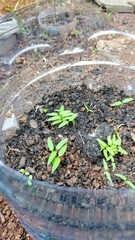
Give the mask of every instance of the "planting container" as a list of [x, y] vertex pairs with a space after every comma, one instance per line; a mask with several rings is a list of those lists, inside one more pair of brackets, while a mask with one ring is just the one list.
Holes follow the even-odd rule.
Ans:
[[[15, 15], [20, 27], [20, 40], [23, 41], [21, 50], [19, 42], [15, 49], [0, 59], [1, 67], [1, 83], [0, 102], [1, 106], [0, 113], [0, 192], [6, 199], [14, 210], [19, 220], [25, 228], [35, 240], [99, 240], [110, 240], [114, 239], [131, 240], [135, 239], [135, 191], [128, 189], [117, 190], [110, 187], [103, 190], [93, 190], [87, 189], [62, 187], [35, 180], [32, 181], [32, 186], [28, 186], [25, 176], [5, 165], [4, 161], [5, 141], [14, 135], [19, 128], [19, 121], [29, 110], [40, 102], [43, 96], [63, 89], [67, 89], [71, 86], [79, 86], [85, 83], [89, 89], [99, 89], [104, 85], [111, 86], [115, 86], [124, 91], [130, 96], [135, 94], [135, 66], [128, 66], [117, 61], [97, 60], [89, 59], [89, 48], [91, 39], [87, 40], [87, 44], [85, 48], [78, 46], [54, 52], [50, 43], [46, 42], [36, 42], [37, 32], [35, 33], [33, 29], [38, 28], [38, 15], [45, 7], [42, 1], [38, 6], [32, 5], [19, 11]], [[57, 66], [52, 62], [44, 69], [37, 69], [34, 75], [30, 74], [33, 68], [26, 69], [26, 64], [24, 70], [21, 74], [19, 68], [23, 69], [23, 65], [27, 59], [31, 59], [39, 51], [45, 64], [49, 60], [45, 59], [47, 51], [51, 52], [51, 56], [57, 57]], [[108, 71], [115, 73], [115, 79], [108, 75]], [[24, 42], [29, 42], [25, 47]], [[128, 38], [135, 38], [132, 35]], [[91, 32], [95, 33], [95, 28]], [[39, 54], [37, 62], [41, 61], [39, 60]], [[32, 29], [28, 26], [32, 26]]]

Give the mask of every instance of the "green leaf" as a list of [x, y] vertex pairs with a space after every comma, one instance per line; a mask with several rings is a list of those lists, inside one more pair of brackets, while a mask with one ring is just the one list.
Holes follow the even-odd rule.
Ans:
[[120, 146], [121, 146], [122, 141], [121, 138], [118, 133], [116, 133], [117, 135], [117, 145]]
[[101, 139], [97, 138], [97, 140], [101, 148], [101, 150], [102, 150], [107, 147], [107, 144], [103, 141]]
[[116, 174], [118, 173], [114, 174], [115, 176], [123, 180], [124, 181], [128, 180], [127, 179], [124, 175], [120, 174]]
[[60, 123], [61, 123], [62, 120], [61, 119], [57, 120], [50, 124], [52, 125], [56, 125]]
[[52, 168], [52, 173], [54, 173], [54, 172], [58, 167], [60, 163], [60, 158], [58, 156], [56, 159], [55, 157]]
[[110, 149], [112, 148], [107, 146], [106, 148], [109, 153], [113, 156], [114, 156], [114, 153], [112, 149]]
[[62, 147], [62, 146], [66, 144], [68, 140], [68, 138], [66, 138], [62, 140], [56, 145], [56, 150], [60, 150]]
[[123, 103], [120, 101], [116, 101], [118, 102], [115, 102], [109, 105], [113, 107], [122, 105]]
[[106, 171], [110, 170], [108, 169], [108, 165], [106, 161], [105, 160], [104, 158], [103, 160], [103, 166], [105, 171]]
[[50, 154], [47, 164], [48, 166], [53, 160], [56, 156], [57, 155], [57, 151], [54, 151]]
[[134, 98], [126, 98], [121, 102], [126, 103], [130, 103], [128, 102], [134, 101]]
[[69, 119], [69, 121], [73, 121], [77, 116], [79, 114], [75, 113], [77, 114], [72, 114], [72, 115]]
[[52, 117], [48, 119], [47, 120], [47, 121], [51, 121], [60, 120], [60, 116], [56, 116]]
[[59, 157], [63, 156], [67, 149], [67, 144], [65, 144], [60, 150], [58, 154]]
[[109, 160], [108, 157], [107, 150], [105, 149], [104, 148], [103, 153], [104, 155], [107, 160]]
[[51, 117], [55, 116], [58, 116], [58, 113], [54, 112], [46, 114], [48, 116], [53, 116]]
[[113, 164], [115, 161], [114, 157], [112, 156], [110, 156], [110, 159]]
[[45, 113], [49, 112], [47, 111], [49, 110], [44, 108], [43, 111]]
[[23, 173], [27, 176], [29, 176], [29, 172], [25, 170], [25, 173]]
[[105, 174], [110, 183], [113, 183], [112, 180], [110, 173], [107, 171], [105, 171]]
[[47, 141], [48, 147], [51, 152], [54, 150], [54, 145], [51, 138], [49, 137]]
[[57, 109], [54, 111], [60, 112], [64, 111], [64, 105], [63, 105], [59, 108], [61, 109]]
[[119, 147], [118, 150], [121, 154], [126, 155], [128, 155], [127, 151], [125, 150], [121, 147]]
[[112, 144], [115, 144], [116, 140], [116, 134], [113, 134], [112, 140]]
[[116, 166], [115, 162], [112, 162], [112, 171], [114, 172], [116, 168]]
[[131, 181], [127, 180], [126, 181], [127, 186], [128, 185], [133, 189], [135, 189], [135, 186]]
[[23, 174], [25, 174], [26, 170], [24, 169], [20, 169], [20, 172]]
[[68, 121], [63, 121], [58, 127], [58, 128], [62, 128], [63, 127], [69, 123]]
[[31, 176], [30, 174], [28, 178], [30, 179], [28, 180], [30, 180], [34, 179], [33, 178], [32, 174]]
[[112, 144], [112, 140], [110, 134], [107, 138], [108, 145], [111, 145]]
[[27, 184], [30, 186], [32, 186], [32, 182], [31, 179], [28, 178], [27, 180]]
[[63, 117], [68, 117], [72, 115], [71, 111], [69, 110], [65, 110], [67, 111], [60, 112], [60, 115]]

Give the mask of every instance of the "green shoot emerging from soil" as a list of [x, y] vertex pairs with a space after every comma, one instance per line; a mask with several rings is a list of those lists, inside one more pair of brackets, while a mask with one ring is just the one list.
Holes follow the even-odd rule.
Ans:
[[63, 105], [59, 108], [61, 109], [56, 109], [55, 112], [45, 114], [48, 116], [50, 116], [50, 117], [47, 121], [53, 122], [52, 123], [52, 125], [56, 125], [59, 124], [58, 128], [60, 128], [65, 127], [63, 126], [70, 124], [68, 123], [72, 122], [74, 126], [74, 123], [75, 125], [74, 121], [78, 114], [76, 113], [71, 112], [71, 110], [65, 110], [64, 106]]
[[104, 174], [105, 174], [108, 180], [111, 184], [113, 183], [112, 180], [109, 170], [107, 162], [106, 162], [104, 158], [103, 160]]
[[[85, 103], [84, 106], [87, 112], [93, 112], [93, 110], [91, 110]], [[90, 107], [92, 104], [91, 102]]]
[[116, 106], [120, 106], [126, 103], [128, 103], [135, 100], [133, 99], [135, 98], [125, 98], [125, 99], [121, 101], [117, 101], [111, 104], [110, 106], [115, 107]]
[[20, 172], [24, 175], [28, 177], [27, 180], [27, 184], [30, 186], [32, 186], [32, 180], [33, 178], [31, 174], [29, 174], [29, 172], [25, 169], [20, 169]]
[[122, 141], [117, 131], [118, 131], [118, 129], [117, 127], [112, 137], [111, 136], [110, 134], [107, 138], [107, 143], [106, 143], [100, 139], [98, 137], [97, 140], [98, 141], [100, 148], [100, 150], [103, 151], [104, 156], [107, 161], [109, 161], [110, 160], [112, 164], [112, 168], [114, 172], [116, 168], [115, 159], [114, 161], [115, 154], [116, 156], [119, 152], [122, 155], [127, 155], [128, 153], [121, 147]]
[[135, 185], [123, 175], [121, 174], [116, 174], [118, 173], [114, 174], [115, 176], [119, 178], [123, 181], [124, 181], [124, 183], [131, 187], [133, 189], [135, 189]]
[[66, 138], [60, 141], [56, 146], [55, 148], [51, 138], [49, 137], [47, 142], [48, 148], [49, 149], [51, 153], [49, 157], [47, 165], [48, 163], [48, 165], [52, 164], [52, 173], [54, 173], [54, 172], [58, 167], [61, 161], [61, 158], [65, 153], [67, 149], [67, 145], [68, 139]]

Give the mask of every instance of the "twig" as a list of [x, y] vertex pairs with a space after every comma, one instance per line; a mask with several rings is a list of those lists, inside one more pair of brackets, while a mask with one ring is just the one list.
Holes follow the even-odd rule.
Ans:
[[85, 143], [79, 130], [78, 131], [78, 132], [83, 144], [85, 144]]

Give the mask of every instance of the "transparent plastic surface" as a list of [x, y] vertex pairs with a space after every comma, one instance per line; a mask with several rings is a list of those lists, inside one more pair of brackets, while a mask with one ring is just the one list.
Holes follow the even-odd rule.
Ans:
[[[94, 58], [90, 51], [91, 41], [95, 38], [108, 34], [124, 35], [134, 40], [134, 35], [122, 32], [112, 31], [104, 31], [95, 34], [95, 29], [91, 30], [91, 35], [88, 35], [86, 48], [78, 46], [69, 49], [63, 48], [58, 51], [53, 51], [53, 45], [47, 42], [33, 42], [32, 33], [31, 31], [22, 38], [27, 44], [23, 47], [18, 44], [17, 48], [0, 58], [2, 78], [1, 79], [1, 85], [0, 104], [1, 104], [0, 115], [0, 192], [8, 201], [15, 211], [17, 216], [25, 228], [35, 240], [95, 240], [110, 240], [114, 239], [125, 240], [131, 240], [135, 239], [135, 192], [129, 189], [115, 190], [116, 189], [95, 190], [76, 188], [61, 187], [34, 180], [32, 186], [27, 185], [26, 178], [18, 172], [8, 167], [4, 163], [4, 152], [5, 140], [10, 138], [19, 127], [19, 119], [33, 107], [40, 102], [43, 96], [63, 89], [67, 89], [71, 86], [78, 86], [85, 83], [89, 89], [96, 89], [100, 88], [104, 85], [111, 86], [115, 86], [125, 91], [127, 95], [135, 95], [135, 66], [128, 65], [124, 62], [112, 61], [106, 59]], [[43, 62], [39, 70], [39, 64], [40, 58], [38, 58], [35, 73], [31, 74], [32, 68], [26, 70], [26, 65], [20, 69], [15, 66], [23, 60], [17, 57], [28, 57], [28, 60], [36, 56], [32, 54], [34, 48], [34, 54], [38, 53], [38, 49], [45, 49], [45, 51], [37, 56], [43, 58]], [[32, 6], [27, 9], [23, 9], [16, 13], [15, 17], [20, 20], [26, 24], [32, 19], [36, 17], [44, 8], [45, 3], [43, 2], [32, 11]], [[50, 59], [46, 59], [46, 49], [50, 52]], [[72, 12], [74, 12], [74, 4], [71, 4]], [[52, 43], [56, 44], [54, 38]], [[57, 64], [54, 63], [57, 57]], [[32, 64], [36, 61], [34, 58]], [[58, 4], [64, 4], [63, 2]]]

